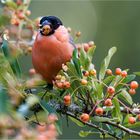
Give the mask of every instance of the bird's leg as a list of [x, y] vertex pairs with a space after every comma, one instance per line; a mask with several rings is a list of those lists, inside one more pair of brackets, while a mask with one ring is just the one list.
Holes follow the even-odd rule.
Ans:
[[42, 96], [41, 99], [43, 100], [47, 92], [51, 91], [53, 88], [53, 84], [47, 84], [46, 88], [45, 86], [46, 91], [45, 92]]

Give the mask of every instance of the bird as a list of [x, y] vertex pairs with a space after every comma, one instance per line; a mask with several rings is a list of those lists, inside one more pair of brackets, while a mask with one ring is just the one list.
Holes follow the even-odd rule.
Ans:
[[62, 22], [58, 17], [54, 16], [43, 16], [40, 21], [39, 30], [36, 36], [32, 50], [32, 62], [35, 69], [37, 73], [39, 73], [48, 84], [52, 85], [53, 81], [58, 73], [62, 68], [62, 64], [65, 64], [71, 60], [72, 56], [75, 46], [73, 42], [72, 38], [68, 32], [67, 28], [64, 26]]

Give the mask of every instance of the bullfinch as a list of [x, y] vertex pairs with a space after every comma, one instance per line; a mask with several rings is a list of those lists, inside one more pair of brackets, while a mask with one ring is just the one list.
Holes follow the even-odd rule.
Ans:
[[40, 28], [38, 33], [37, 34], [32, 51], [32, 62], [35, 69], [37, 73], [41, 74], [43, 78], [47, 81], [48, 84], [52, 84], [53, 81], [58, 72], [61, 70], [62, 66], [62, 64], [66, 64], [66, 62], [70, 61], [75, 46], [67, 30], [63, 25], [60, 19], [54, 16], [44, 16], [40, 21]]

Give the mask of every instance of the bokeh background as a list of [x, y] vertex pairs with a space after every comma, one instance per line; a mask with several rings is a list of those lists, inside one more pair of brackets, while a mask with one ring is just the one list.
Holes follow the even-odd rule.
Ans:
[[[135, 0], [129, 1], [108, 1], [104, 0], [100, 1], [88, 0], [32, 0], [31, 4], [29, 9], [33, 12], [31, 18], [35, 18], [39, 16], [54, 15], [60, 17], [66, 27], [71, 27], [73, 31], [81, 31], [82, 35], [78, 42], [87, 42], [93, 40], [97, 46], [96, 51], [94, 58], [94, 63], [97, 70], [99, 69], [102, 59], [106, 56], [107, 52], [110, 47], [115, 46], [119, 49], [113, 58], [110, 67], [113, 71], [116, 67], [121, 67], [123, 70], [128, 68], [131, 70], [128, 72], [140, 71], [140, 1], [133, 1]], [[59, 139], [79, 139], [78, 133], [80, 129], [73, 123], [69, 122], [69, 126], [68, 128], [64, 117], [62, 122], [63, 124], [63, 135]], [[24, 57], [21, 62], [24, 70], [27, 71], [32, 66], [31, 61], [31, 57]], [[140, 93], [138, 91], [137, 95], [134, 95], [134, 101], [140, 102], [139, 95], [140, 97]], [[140, 83], [140, 79], [138, 78], [138, 79]]]

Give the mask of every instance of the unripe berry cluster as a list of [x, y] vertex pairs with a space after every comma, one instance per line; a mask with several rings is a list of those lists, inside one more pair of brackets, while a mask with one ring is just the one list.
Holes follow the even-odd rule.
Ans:
[[[26, 10], [24, 13], [24, 10], [20, 9], [21, 10], [17, 9], [12, 15], [11, 20], [11, 24], [18, 26], [19, 25], [21, 21], [26, 20], [26, 16], [27, 17], [31, 15], [31, 11], [30, 10]], [[30, 28], [32, 27], [31, 25]]]
[[80, 80], [81, 84], [83, 85], [87, 85], [88, 83], [88, 82], [86, 78], [90, 76], [96, 76], [96, 70], [95, 69], [91, 69], [93, 70], [85, 71], [83, 69], [83, 73], [82, 71], [84, 78]]
[[[121, 68], [116, 68], [115, 71], [115, 75], [119, 75], [125, 78], [126, 76], [127, 78], [127, 71], [123, 70], [122, 72]], [[113, 75], [113, 73], [111, 69], [107, 69], [106, 72], [107, 75]]]
[[87, 43], [77, 44], [76, 45], [77, 49], [80, 51], [81, 48], [84, 48], [84, 51], [87, 52], [88, 52], [89, 49], [94, 46], [94, 42], [92, 41], [91, 41]]
[[59, 119], [55, 116], [57, 115], [51, 114], [50, 114], [47, 119], [48, 124], [47, 125], [44, 123], [36, 126], [38, 127], [36, 127], [38, 135], [37, 136], [37, 140], [41, 140], [39, 139], [43, 140], [47, 140], [45, 139], [50, 140], [51, 140], [56, 138], [58, 134], [57, 135], [57, 130], [55, 125], [53, 124]]
[[[137, 81], [133, 81], [129, 84], [131, 85], [127, 85], [130, 86], [129, 93], [132, 95], [136, 94], [136, 89], [137, 89], [139, 85]], [[116, 68], [115, 71], [115, 75], [123, 76], [121, 77], [123, 78], [127, 77], [127, 71], [123, 70], [122, 72], [121, 68]], [[114, 94], [115, 90], [115, 88], [113, 87], [108, 87], [108, 90], [107, 90], [110, 95], [113, 94]], [[107, 69], [106, 72], [107, 75], [113, 75], [113, 73], [111, 69]]]
[[71, 85], [69, 81], [67, 81], [65, 76], [59, 75], [58, 74], [55, 78], [55, 79], [54, 83], [57, 88], [62, 89], [66, 89], [70, 88]]

